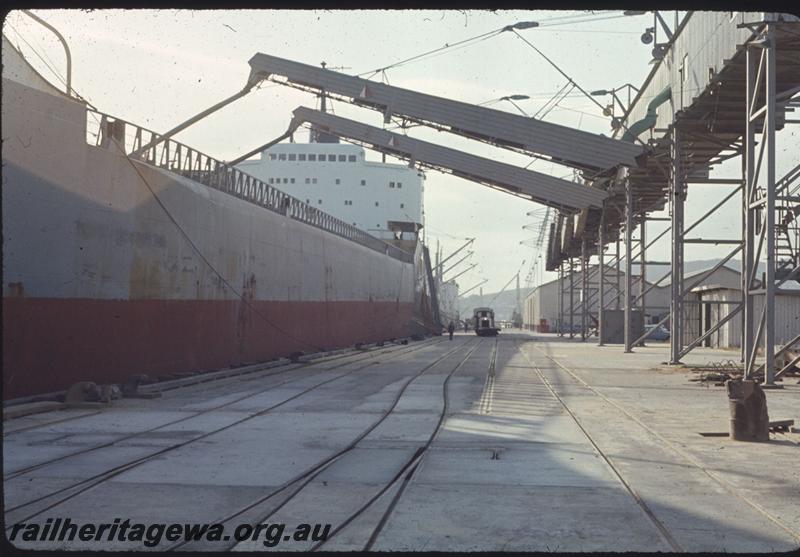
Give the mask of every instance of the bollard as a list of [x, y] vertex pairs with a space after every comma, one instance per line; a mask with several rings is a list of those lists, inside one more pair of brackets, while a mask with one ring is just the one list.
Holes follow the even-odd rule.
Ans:
[[736, 380], [727, 380], [726, 385], [729, 399], [730, 411], [730, 438], [739, 441], [769, 442], [769, 421], [765, 394], [760, 386], [754, 380]]
[[71, 403], [94, 402], [100, 400], [100, 389], [96, 383], [88, 381], [82, 381], [72, 385], [66, 392], [64, 402], [69, 404]]

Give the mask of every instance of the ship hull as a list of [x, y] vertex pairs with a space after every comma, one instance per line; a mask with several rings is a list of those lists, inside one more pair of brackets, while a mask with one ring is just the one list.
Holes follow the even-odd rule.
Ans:
[[162, 169], [130, 160], [116, 147], [99, 147], [87, 142], [86, 106], [36, 86], [4, 78], [3, 127], [3, 399], [9, 399], [62, 390], [77, 381], [120, 382], [135, 374], [157, 375], [215, 369], [268, 360], [300, 351], [308, 353], [411, 335], [428, 316], [417, 314], [426, 286], [413, 260], [397, 258]]
[[[5, 399], [65, 389], [77, 381], [122, 382], [132, 375], [145, 373], [153, 377], [178, 372], [210, 370], [268, 360], [298, 351], [306, 353], [351, 345], [355, 342], [374, 342], [407, 335], [412, 305], [387, 302], [293, 302], [255, 301], [246, 307], [242, 302], [219, 300], [109, 300], [6, 297], [3, 301], [3, 358]], [[268, 317], [280, 328], [271, 325], [257, 314]]]

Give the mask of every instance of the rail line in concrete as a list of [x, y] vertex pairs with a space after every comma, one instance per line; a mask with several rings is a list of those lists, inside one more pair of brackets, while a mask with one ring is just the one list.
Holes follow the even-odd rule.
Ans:
[[[162, 384], [147, 384], [164, 388], [154, 390], [158, 393], [172, 391], [178, 389], [196, 394], [208, 392], [218, 389], [222, 385], [237, 382], [244, 383], [293, 371], [311, 368], [320, 364], [363, 355], [360, 353], [349, 352], [345, 354], [333, 354], [298, 364], [284, 364], [277, 366], [268, 361], [252, 370], [253, 366], [244, 366], [238, 374], [236, 369], [219, 377], [212, 377], [219, 371], [210, 373], [211, 377], [207, 378], [198, 377], [197, 381], [186, 385], [182, 384], [172, 385], [177, 381], [167, 381]], [[9, 431], [4, 428], [3, 438], [16, 434], [98, 414], [106, 409], [99, 410], [65, 418], [14, 429]], [[340, 365], [344, 365], [385, 354], [406, 349], [402, 347], [393, 351], [394, 345], [386, 347], [377, 347], [367, 351], [370, 355]], [[337, 367], [323, 369], [322, 371], [329, 371]], [[273, 370], [277, 367], [277, 370], [267, 373], [262, 372]], [[163, 427], [172, 423], [168, 423], [157, 427]], [[138, 433], [146, 433], [153, 430], [148, 430]]]
[[[5, 476], [3, 480], [9, 480], [47, 465], [76, 456], [111, 446], [117, 443], [150, 433], [169, 426], [184, 422], [262, 394], [274, 389], [291, 383], [308, 379], [309, 375], [300, 377], [292, 377], [284, 381], [277, 383], [235, 399], [175, 420], [170, 421], [148, 429], [125, 435], [108, 442], [45, 461], [17, 470]], [[399, 356], [412, 353], [431, 344], [431, 343], [393, 350], [376, 352], [364, 357], [340, 363], [336, 365], [318, 370], [321, 374], [330, 371], [355, 363], [398, 352], [405, 352]], [[307, 364], [287, 366], [283, 369], [262, 375], [252, 376], [240, 381], [245, 382], [266, 378], [294, 371], [311, 369], [317, 365], [335, 360], [355, 356], [352, 354], [329, 359], [324, 362], [311, 362]], [[192, 394], [204, 393], [216, 389], [212, 388], [198, 391], [192, 391]], [[86, 417], [88, 414], [84, 414], [64, 421]], [[230, 384], [227, 382], [221, 385], [217, 383], [216, 388]], [[229, 376], [219, 380], [234, 379]], [[38, 427], [46, 427], [49, 423]]]
[[569, 375], [576, 381], [609, 404], [613, 406], [624, 415], [642, 428], [650, 435], [677, 454], [685, 461], [705, 474], [727, 492], [746, 504], [798, 541], [800, 541], [800, 533], [790, 526], [785, 524], [782, 520], [766, 510], [757, 503], [744, 496], [728, 482], [710, 470], [695, 458], [685, 451], [681, 449], [672, 442], [644, 423], [618, 403], [591, 386], [572, 370], [548, 354], [537, 346], [544, 356]]
[[[73, 484], [20, 504], [5, 509], [6, 513], [12, 512], [71, 490], [77, 490], [25, 517], [13, 521], [7, 520], [8, 524], [26, 521], [68, 500], [73, 498], [114, 477], [162, 455], [228, 429], [265, 414], [315, 390], [322, 386], [374, 365], [374, 361], [316, 384], [280, 402], [234, 422], [179, 443], [174, 444], [145, 456], [117, 466]], [[241, 398], [198, 413], [149, 430], [125, 437], [129, 438], [196, 417], [268, 391], [291, 381], [298, 380], [294, 378]], [[36, 465], [32, 469], [40, 468], [47, 464], [110, 446], [122, 440], [122, 438], [109, 443], [97, 446], [50, 461]], [[416, 351], [439, 343], [435, 342], [392, 351], [389, 357], [403, 357]], [[350, 362], [346, 362], [325, 370], [329, 371], [349, 364], [361, 362], [373, 358], [369, 357]]]
[[636, 491], [624, 477], [618, 468], [612, 463], [610, 459], [584, 427], [580, 421], [550, 383], [539, 368], [522, 348], [520, 342], [516, 340], [516, 349], [529, 363], [531, 367], [537, 374], [542, 382], [561, 405], [579, 428], [596, 452], [600, 456], [646, 516], [659, 532], [661, 536], [675, 552], [683, 552], [684, 550], [662, 522], [656, 517], [654, 513]]
[[[409, 465], [416, 460], [412, 468], [406, 473], [401, 485], [377, 524], [363, 549], [365, 551], [371, 550], [411, 481], [437, 436], [447, 416], [449, 405], [448, 385], [451, 378], [461, 367], [478, 347], [479, 343], [465, 357], [447, 376], [443, 384], [443, 393], [444, 404], [437, 425], [426, 443], [415, 457], [409, 461]], [[342, 526], [343, 527], [359, 516], [394, 483], [396, 479], [388, 485], [377, 496], [348, 519]], [[487, 375], [494, 376], [498, 347], [498, 340], [496, 336]], [[327, 539], [313, 547], [312, 552], [326, 543]]]
[[[395, 395], [391, 404], [376, 421], [371, 424], [346, 446], [330, 455], [284, 483], [276, 489], [232, 513], [212, 522], [224, 524], [237, 518], [241, 519], [245, 513], [257, 511], [258, 507], [282, 492], [294, 486], [296, 488], [265, 516], [261, 515], [255, 520], [250, 520], [251, 526], [263, 523], [279, 511], [304, 489], [312, 481], [345, 455], [357, 447], [359, 443], [386, 420], [391, 415], [409, 386], [437, 364], [461, 349], [468, 341], [449, 350], [429, 363], [406, 381]], [[356, 512], [330, 533], [327, 539], [328, 541], [356, 518], [393, 485], [414, 462], [418, 464], [421, 456], [430, 444], [432, 436], [428, 443], [416, 451], [412, 458], [407, 461], [389, 483]], [[453, 375], [481, 344], [480, 338], [467, 353], [449, 373], [445, 382]], [[195, 549], [198, 545], [186, 541], [182, 541], [166, 548], [165, 551], [172, 551], [189, 546], [188, 549]], [[230, 550], [240, 543], [234, 541], [221, 551]], [[445, 410], [444, 409], [434, 434], [438, 431], [443, 420]], [[213, 548], [220, 550], [216, 543]], [[316, 545], [312, 550], [318, 549]]]

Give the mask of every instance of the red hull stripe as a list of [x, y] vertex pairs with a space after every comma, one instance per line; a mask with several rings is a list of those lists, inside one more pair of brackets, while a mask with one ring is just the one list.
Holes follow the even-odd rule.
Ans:
[[406, 336], [412, 315], [412, 304], [391, 302], [301, 302], [251, 301], [257, 311], [280, 329], [274, 327], [240, 301], [200, 300], [110, 300], [31, 298], [3, 298], [3, 399], [8, 399], [65, 389], [77, 381], [88, 380], [100, 383], [125, 381], [130, 375], [143, 373], [153, 376], [170, 373], [216, 369], [285, 356], [295, 351], [311, 352], [349, 346], [357, 342], [370, 342]]

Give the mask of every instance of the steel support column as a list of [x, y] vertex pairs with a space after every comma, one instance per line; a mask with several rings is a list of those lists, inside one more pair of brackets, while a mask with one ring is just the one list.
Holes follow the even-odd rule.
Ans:
[[570, 339], [574, 338], [574, 268], [574, 258], [570, 257], [569, 260], [569, 335]]
[[[639, 293], [642, 319], [643, 324], [646, 324], [646, 294], [647, 290], [646, 275], [646, 250], [647, 246], [646, 241], [646, 215], [644, 215], [640, 227], [640, 243], [641, 247], [640, 252], [640, 295]], [[640, 346], [645, 346], [645, 341], [644, 338], [637, 344]]]
[[621, 276], [622, 276], [621, 271], [622, 260], [621, 255], [621, 244], [619, 236], [617, 234], [616, 243], [616, 290], [617, 294], [615, 300], [615, 309], [620, 311], [621, 307], [621, 299], [620, 292], [622, 291]]
[[674, 122], [671, 151], [671, 174], [670, 193], [672, 214], [671, 219], [672, 242], [671, 263], [670, 339], [670, 364], [680, 364], [680, 354], [683, 343], [683, 275], [684, 264], [683, 241], [685, 189], [681, 142], [681, 133], [676, 122]]
[[585, 342], [586, 338], [587, 314], [588, 306], [588, 265], [587, 242], [586, 238], [584, 237], [581, 244], [581, 269], [582, 273], [581, 282], [581, 338], [582, 342]]
[[625, 183], [626, 193], [625, 220], [625, 248], [626, 252], [625, 269], [624, 315], [624, 337], [625, 353], [632, 352], [633, 335], [632, 328], [632, 307], [633, 293], [632, 262], [633, 256], [632, 252], [633, 248], [633, 223], [634, 201], [631, 181], [626, 177]]
[[776, 254], [775, 247], [776, 231], [775, 224], [776, 194], [776, 147], [775, 143], [776, 111], [776, 54], [774, 25], [768, 23], [765, 30], [766, 40], [765, 54], [766, 78], [766, 109], [763, 140], [766, 153], [766, 217], [764, 221], [766, 229], [766, 274], [764, 288], [765, 293], [764, 318], [765, 323], [764, 344], [764, 385], [774, 386], [775, 365], [774, 361], [775, 345], [775, 258]]
[[564, 313], [565, 302], [564, 295], [565, 277], [564, 270], [565, 262], [561, 261], [558, 268], [559, 276], [559, 299], [558, 303], [559, 307], [558, 322], [558, 331], [557, 329], [558, 336], [563, 336], [564, 322], [565, 324]]
[[598, 322], [598, 346], [604, 346], [604, 316], [605, 294], [605, 266], [604, 255], [605, 233], [605, 207], [601, 214], [601, 218], [598, 230], [598, 247], [599, 273], [598, 312], [597, 316]]
[[[775, 280], [776, 256], [775, 242], [776, 182], [775, 170], [776, 156], [775, 134], [776, 118], [776, 71], [775, 32], [774, 25], [767, 22], [760, 41], [746, 45], [746, 128], [744, 141], [745, 155], [745, 218], [743, 279], [745, 288], [743, 292], [744, 310], [743, 348], [745, 377], [752, 378], [760, 344], [763, 337], [764, 385], [774, 386], [775, 368], [775, 296], [777, 288]], [[762, 259], [766, 265], [766, 271], [760, 285], [756, 285], [758, 266]], [[761, 140], [756, 147], [756, 120], [762, 120]], [[760, 314], [755, 312], [755, 301], [758, 296], [763, 296], [763, 306]]]

